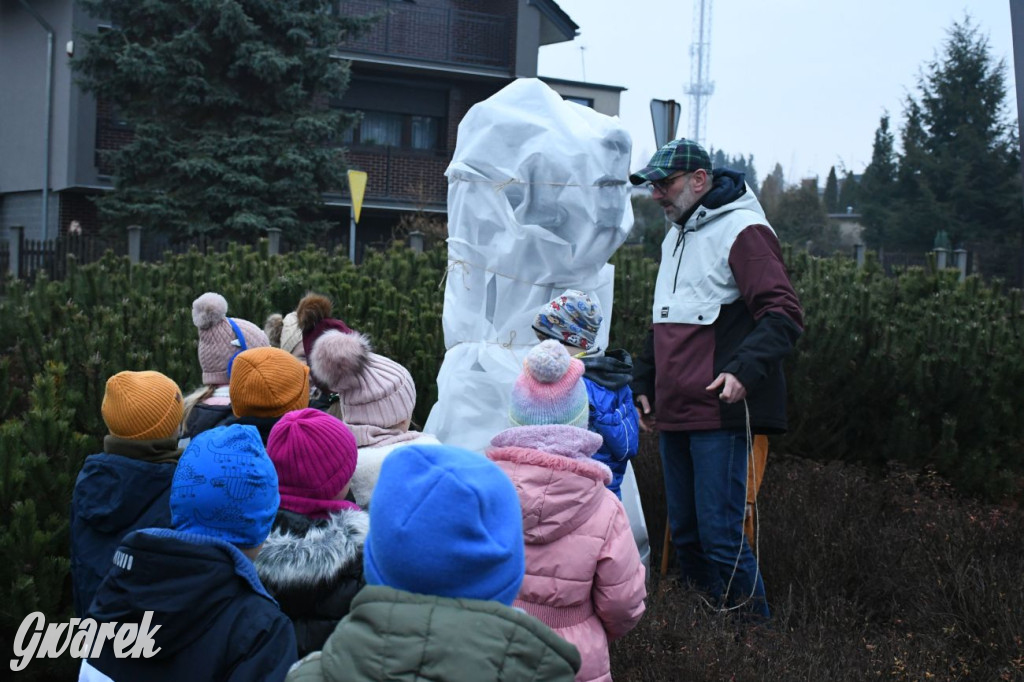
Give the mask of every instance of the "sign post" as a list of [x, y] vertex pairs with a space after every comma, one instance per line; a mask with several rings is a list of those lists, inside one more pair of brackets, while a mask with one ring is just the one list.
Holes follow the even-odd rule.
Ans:
[[674, 140], [682, 106], [674, 100], [667, 101], [652, 99], [650, 104], [656, 147], [659, 149], [670, 141]]
[[352, 208], [350, 218], [349, 253], [350, 261], [355, 265], [356, 257], [356, 228], [359, 218], [367, 181], [367, 173], [363, 171], [349, 170], [347, 174], [351, 198], [351, 204]]

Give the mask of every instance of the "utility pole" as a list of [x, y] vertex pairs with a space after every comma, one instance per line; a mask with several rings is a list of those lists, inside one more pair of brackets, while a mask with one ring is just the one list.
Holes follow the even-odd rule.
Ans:
[[[1018, 112], [1018, 121], [1019, 131], [1018, 144], [1024, 146], [1024, 96], [1024, 0], [1010, 0], [1010, 6], [1012, 37], [1014, 56], [1014, 66]], [[1024, 282], [1024, 253], [1021, 253], [1018, 265], [1018, 282]], [[1024, 155], [1021, 155], [1021, 180], [1024, 184]]]
[[691, 81], [684, 91], [691, 97], [689, 135], [691, 139], [703, 145], [706, 134], [707, 108], [707, 100], [714, 91], [714, 84], [710, 79], [710, 60], [711, 0], [694, 0], [694, 40], [690, 47], [691, 67]]

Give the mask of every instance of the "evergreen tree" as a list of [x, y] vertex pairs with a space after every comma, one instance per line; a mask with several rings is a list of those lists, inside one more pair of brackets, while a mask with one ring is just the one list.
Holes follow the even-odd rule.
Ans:
[[840, 212], [838, 180], [836, 173], [835, 166], [832, 166], [827, 177], [824, 193], [822, 198], [826, 212], [830, 214]]
[[770, 222], [778, 208], [779, 201], [785, 188], [783, 170], [780, 164], [777, 162], [772, 172], [765, 180], [762, 186], [759, 197], [761, 203]]
[[981, 35], [968, 17], [952, 26], [937, 58], [928, 63], [918, 82], [916, 93], [907, 96], [904, 110], [905, 122], [900, 135], [902, 149], [894, 173], [887, 117], [876, 133], [875, 154], [865, 176], [865, 221], [873, 245], [905, 249], [930, 250], [939, 229], [946, 232], [954, 246], [966, 245], [1000, 247], [1004, 264], [990, 263], [989, 273], [1017, 275], [1013, 260], [1018, 259], [1024, 220], [1018, 171], [1019, 160], [1012, 123], [1007, 115], [1005, 62], [993, 60], [987, 38]]
[[838, 230], [833, 226], [827, 226], [827, 215], [823, 204], [819, 198], [817, 177], [803, 181], [799, 186], [786, 189], [779, 198], [777, 208], [770, 220], [781, 241], [803, 248], [809, 240], [816, 251], [831, 251], [838, 243]]
[[920, 104], [909, 95], [905, 107], [905, 123], [901, 133], [902, 152], [898, 157], [897, 185], [890, 208], [894, 217], [890, 231], [891, 246], [910, 250], [925, 251], [931, 248], [936, 231], [945, 228], [951, 216], [946, 215], [937, 201], [929, 180], [936, 175], [933, 167], [936, 160], [927, 153], [927, 135]]
[[871, 161], [864, 171], [861, 188], [861, 207], [862, 219], [865, 226], [864, 238], [869, 245], [875, 248], [884, 247], [890, 236], [888, 231], [892, 221], [892, 204], [897, 177], [897, 160], [894, 146], [895, 138], [889, 126], [890, 118], [887, 113], [882, 115], [878, 129], [876, 129]]
[[748, 155], [746, 158], [741, 155], [730, 157], [721, 150], [713, 150], [711, 154], [712, 164], [715, 169], [722, 168], [728, 168], [740, 172], [744, 174], [746, 183], [749, 185], [756, 195], [760, 194], [757, 172], [754, 166], [753, 155]]
[[851, 209], [855, 212], [860, 209], [861, 201], [861, 189], [860, 182], [848, 168], [839, 184], [838, 212], [845, 213], [847, 209]]
[[111, 228], [134, 224], [178, 235], [207, 232], [231, 236], [250, 235], [274, 226], [294, 235], [317, 228], [323, 192], [342, 188], [345, 167], [342, 150], [336, 143], [352, 118], [329, 105], [343, 94], [348, 80], [348, 63], [331, 57], [332, 50], [367, 25], [366, 20], [338, 17], [328, 0], [225, 0], [213, 4], [199, 0], [81, 0], [87, 11], [111, 24], [111, 28], [79, 37], [86, 49], [72, 63], [83, 87], [114, 105], [133, 128], [132, 142], [111, 154], [115, 190], [98, 201], [105, 225]]
[[1012, 125], [1006, 114], [1006, 65], [1002, 60], [995, 62], [990, 53], [988, 39], [980, 34], [969, 18], [951, 28], [941, 56], [929, 64], [928, 71], [919, 84], [922, 122], [927, 132], [922, 145], [931, 162], [920, 169], [947, 219], [945, 228], [954, 244], [971, 238], [1002, 242], [1007, 236], [1016, 236], [1020, 226], [1021, 186], [1016, 173], [1016, 155], [1012, 143]]

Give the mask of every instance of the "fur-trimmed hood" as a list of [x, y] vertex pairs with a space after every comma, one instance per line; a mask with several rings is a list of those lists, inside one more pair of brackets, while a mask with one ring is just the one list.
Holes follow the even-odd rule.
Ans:
[[579, 428], [558, 425], [517, 427], [505, 430], [493, 438], [486, 455], [507, 473], [515, 485], [523, 512], [523, 527], [526, 544], [547, 544], [574, 531], [597, 511], [606, 495], [615, 495], [605, 488], [612, 476], [610, 469], [602, 463], [589, 458], [602, 443], [601, 436]]
[[280, 509], [273, 528], [255, 562], [260, 578], [271, 592], [284, 588], [314, 585], [333, 582], [341, 575], [358, 575], [362, 569], [362, 552], [369, 526], [369, 517], [366, 511], [344, 509], [331, 514], [328, 519], [320, 521]]

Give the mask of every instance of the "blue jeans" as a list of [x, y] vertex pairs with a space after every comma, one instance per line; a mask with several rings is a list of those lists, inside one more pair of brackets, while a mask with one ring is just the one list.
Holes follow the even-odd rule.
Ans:
[[755, 557], [743, 534], [743, 522], [745, 513], [748, 448], [745, 432], [737, 430], [660, 432], [660, 446], [672, 540], [676, 550], [682, 578], [711, 596], [718, 606], [731, 606], [744, 603], [743, 609], [766, 618], [770, 617], [764, 586]]

